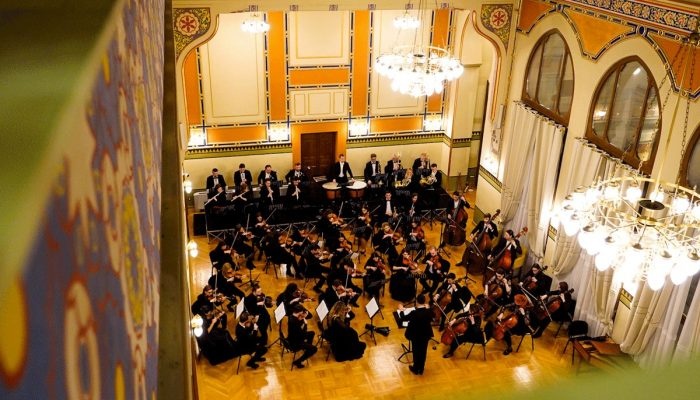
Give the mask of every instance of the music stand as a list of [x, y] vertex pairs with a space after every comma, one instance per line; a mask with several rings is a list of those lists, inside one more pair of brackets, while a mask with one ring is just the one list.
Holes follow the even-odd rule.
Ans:
[[[316, 312], [318, 317], [321, 329], [323, 327], [323, 323], [329, 312], [326, 303], [322, 299], [316, 308]], [[319, 346], [326, 340], [323, 335], [324, 331], [323, 328], [319, 335], [319, 338], [316, 346]]]
[[237, 321], [240, 317], [240, 316], [244, 310], [245, 307], [244, 302], [245, 301], [240, 301], [236, 307], [235, 312], [235, 317]]
[[[278, 326], [282, 320], [286, 315], [286, 311], [284, 302], [281, 302], [277, 307], [274, 312], [275, 318], [275, 322], [276, 322]], [[268, 348], [272, 347], [274, 344], [280, 342], [280, 337], [279, 337], [269, 345]]]
[[[376, 346], [376, 338], [373, 332], [377, 329], [381, 329], [373, 325], [373, 317], [379, 312], [379, 307], [377, 303], [375, 298], [371, 298], [365, 307], [366, 312], [370, 319], [370, 323], [365, 326], [366, 330], [358, 337], [361, 337], [369, 333], [370, 338], [372, 339]], [[388, 330], [388, 327], [383, 328]]]
[[[398, 325], [402, 328], [406, 328], [409, 322], [405, 320], [409, 313], [415, 310], [415, 307], [409, 307], [411, 308], [406, 308], [401, 311], [397, 311], [400, 321], [400, 325]], [[401, 346], [403, 350], [402, 354], [398, 357], [397, 361], [402, 362], [402, 358], [406, 357], [412, 353], [412, 343], [409, 339], [408, 346], [401, 342]], [[411, 364], [413, 360], [407, 360], [406, 363]]]

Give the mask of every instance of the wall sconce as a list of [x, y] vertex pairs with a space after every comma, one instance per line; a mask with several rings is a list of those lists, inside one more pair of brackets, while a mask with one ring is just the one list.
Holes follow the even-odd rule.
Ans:
[[189, 140], [187, 145], [188, 149], [190, 147], [206, 146], [206, 134], [204, 128], [200, 127], [198, 128], [189, 128]]
[[189, 178], [189, 174], [185, 172], [183, 174], [183, 186], [184, 190], [187, 194], [191, 193], [193, 189], [193, 185], [191, 180]]
[[268, 127], [267, 131], [268, 137], [268, 141], [274, 142], [289, 141], [290, 139], [290, 131], [289, 127], [285, 124], [273, 124]]
[[203, 320], [201, 316], [200, 315], [196, 315], [191, 319], [190, 324], [191, 328], [193, 332], [196, 337], [200, 337], [202, 335], [203, 331]]
[[245, 19], [241, 24], [241, 29], [245, 32], [253, 34], [269, 32], [270, 26], [258, 13], [258, 5], [250, 5], [248, 11], [252, 13], [250, 17]]
[[191, 257], [197, 257], [198, 253], [198, 247], [197, 243], [193, 240], [190, 240], [187, 245], [187, 249]]
[[356, 137], [365, 136], [369, 135], [370, 128], [369, 123], [366, 119], [353, 119], [349, 121], [349, 125], [348, 129], [350, 137]]
[[439, 115], [429, 115], [425, 117], [423, 127], [425, 131], [434, 131], [441, 130], [443, 121], [441, 116]]

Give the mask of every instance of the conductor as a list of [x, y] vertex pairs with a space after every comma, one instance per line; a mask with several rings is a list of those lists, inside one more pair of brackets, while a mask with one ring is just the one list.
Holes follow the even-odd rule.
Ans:
[[426, 297], [423, 293], [416, 298], [417, 304], [415, 310], [408, 315], [408, 325], [405, 332], [405, 337], [412, 343], [413, 355], [413, 365], [409, 365], [409, 370], [416, 375], [423, 375], [428, 345], [430, 340], [433, 336], [433, 332], [431, 322], [434, 315], [426, 303]]

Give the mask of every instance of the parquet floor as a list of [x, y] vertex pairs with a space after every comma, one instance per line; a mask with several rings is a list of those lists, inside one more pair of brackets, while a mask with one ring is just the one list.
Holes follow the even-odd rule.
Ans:
[[[387, 287], [386, 294], [382, 299], [384, 320], [380, 317], [375, 318], [374, 325], [390, 327], [391, 331], [388, 337], [376, 335], [376, 346], [366, 335], [362, 338], [369, 344], [363, 359], [340, 363], [335, 361], [332, 356], [326, 362], [327, 344], [323, 346], [304, 369], [290, 371], [291, 354], [280, 356], [281, 348], [276, 344], [272, 346], [260, 368], [256, 371], [246, 367], [247, 356], [242, 359], [240, 374], [236, 375], [237, 358], [216, 366], [211, 366], [205, 358], [199, 358], [196, 370], [199, 399], [298, 399], [309, 400], [333, 398], [350, 399], [369, 399], [461, 398], [487, 393], [497, 396], [526, 391], [542, 385], [553, 385], [576, 374], [570, 362], [571, 352], [560, 354], [567, 340], [564, 328], [557, 339], [553, 337], [557, 324], [551, 324], [543, 336], [535, 340], [535, 350], [531, 352], [530, 339], [526, 338], [519, 352], [503, 356], [504, 343], [491, 340], [486, 347], [486, 362], [480, 347], [475, 346], [469, 359], [465, 359], [468, 347], [462, 345], [451, 359], [442, 359], [447, 347], [441, 344], [435, 350], [429, 349], [425, 372], [421, 377], [413, 375], [406, 364], [396, 360], [402, 352], [401, 344], [406, 342], [403, 329], [399, 329], [391, 314], [399, 303], [391, 299]], [[204, 236], [195, 238], [199, 245], [199, 256], [191, 260], [191, 295], [194, 300], [211, 274], [208, 251], [214, 244], [208, 244]], [[292, 278], [275, 279], [274, 272], [262, 273], [264, 262], [255, 261], [264, 293], [275, 298]], [[364, 312], [364, 308], [355, 309], [357, 317], [351, 324], [360, 334], [369, 320]], [[436, 223], [432, 229], [426, 223], [424, 227], [429, 244], [438, 244], [441, 225]], [[452, 265], [459, 261], [464, 248], [448, 248]], [[482, 287], [469, 281], [471, 291], [475, 294], [482, 292]], [[462, 267], [452, 267], [459, 278], [467, 271]], [[273, 321], [271, 341], [277, 338], [277, 328]], [[307, 309], [314, 310], [318, 303], [314, 301], [306, 304]], [[229, 314], [229, 330], [235, 327], [233, 316]], [[360, 306], [366, 305], [367, 299], [363, 296], [360, 300]], [[471, 212], [468, 229], [473, 228]], [[314, 320], [308, 327], [316, 329]], [[309, 296], [315, 296], [315, 292], [308, 290]], [[481, 283], [481, 276], [474, 276], [476, 280]], [[439, 333], [436, 326], [435, 335], [439, 340]], [[514, 348], [519, 339], [514, 336]], [[360, 266], [367, 260], [361, 259]]]

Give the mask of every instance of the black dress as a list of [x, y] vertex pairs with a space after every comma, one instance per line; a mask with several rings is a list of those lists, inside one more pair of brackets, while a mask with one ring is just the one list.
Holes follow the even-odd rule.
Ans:
[[329, 328], [325, 331], [325, 335], [330, 344], [330, 346], [336, 360], [340, 362], [345, 361], [358, 359], [362, 357], [367, 344], [359, 340], [358, 334], [354, 329], [338, 318], [336, 318], [331, 321]]

